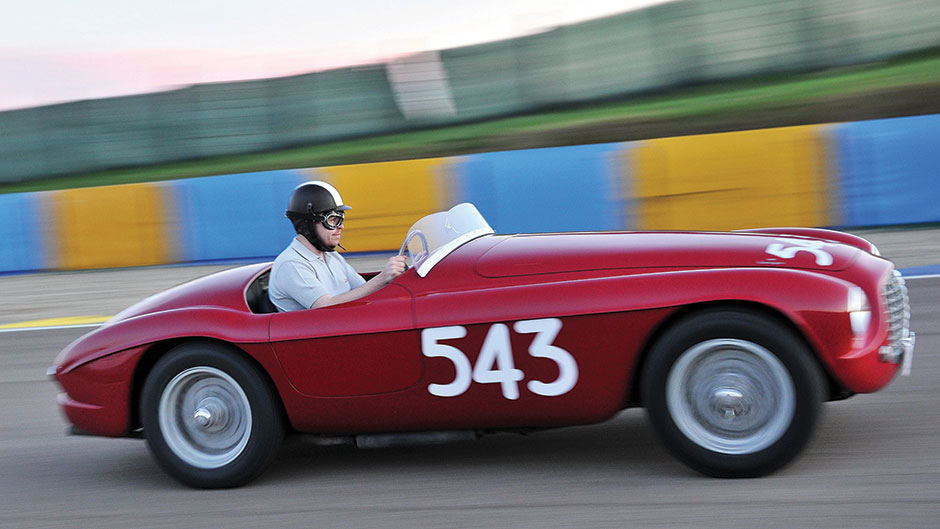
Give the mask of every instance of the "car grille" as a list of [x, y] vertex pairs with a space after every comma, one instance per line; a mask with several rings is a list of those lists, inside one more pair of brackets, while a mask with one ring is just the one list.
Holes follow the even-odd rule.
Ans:
[[899, 271], [895, 270], [884, 286], [883, 292], [889, 329], [890, 345], [895, 355], [900, 356], [904, 350], [903, 340], [910, 334], [910, 307], [908, 293], [905, 282]]

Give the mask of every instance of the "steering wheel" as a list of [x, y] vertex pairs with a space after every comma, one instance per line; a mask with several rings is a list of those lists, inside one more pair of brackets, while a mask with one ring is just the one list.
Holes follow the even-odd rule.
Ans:
[[[426, 258], [428, 254], [428, 244], [426, 236], [419, 230], [411, 230], [406, 236], [397, 255], [404, 256], [412, 261], [412, 266], [418, 264]], [[406, 256], [406, 252], [409, 244], [414, 237], [418, 237], [422, 245], [422, 251], [415, 255], [411, 255], [410, 250]], [[409, 267], [406, 260], [406, 271]]]

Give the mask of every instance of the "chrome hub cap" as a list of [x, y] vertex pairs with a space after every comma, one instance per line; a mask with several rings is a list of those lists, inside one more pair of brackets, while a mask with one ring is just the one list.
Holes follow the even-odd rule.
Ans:
[[215, 368], [203, 366], [188, 369], [175, 376], [166, 386], [161, 396], [158, 412], [160, 429], [169, 448], [185, 462], [195, 467], [208, 469], [221, 467], [235, 460], [243, 451], [248, 442], [251, 430], [251, 408], [247, 397], [237, 382], [227, 374]]
[[221, 400], [216, 397], [208, 397], [199, 403], [199, 408], [195, 411], [193, 419], [196, 425], [206, 431], [216, 431], [225, 426], [226, 422], [226, 412], [225, 405]]
[[796, 400], [795, 388], [788, 371], [778, 358], [760, 345], [748, 341], [735, 339], [715, 339], [697, 344], [680, 355], [668, 376], [666, 389], [667, 405], [676, 425], [683, 434], [698, 445], [709, 450], [726, 454], [747, 454], [759, 451], [773, 444], [785, 433], [793, 418]]
[[748, 411], [748, 404], [744, 399], [744, 395], [736, 389], [730, 388], [720, 388], [712, 395], [712, 406], [718, 414], [722, 416], [727, 420], [732, 420], [736, 417], [746, 414]]

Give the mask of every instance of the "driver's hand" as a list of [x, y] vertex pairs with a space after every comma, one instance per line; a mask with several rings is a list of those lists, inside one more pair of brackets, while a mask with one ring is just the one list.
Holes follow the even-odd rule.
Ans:
[[383, 275], [384, 282], [387, 283], [399, 276], [406, 270], [406, 258], [402, 255], [397, 255], [390, 258], [385, 265], [381, 273]]

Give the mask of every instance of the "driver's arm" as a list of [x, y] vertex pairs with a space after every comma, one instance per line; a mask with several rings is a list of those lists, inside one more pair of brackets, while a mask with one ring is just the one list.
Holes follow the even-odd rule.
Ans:
[[377, 291], [386, 285], [405, 271], [405, 257], [400, 255], [389, 258], [381, 272], [363, 284], [344, 293], [333, 295], [326, 294], [316, 299], [311, 308], [317, 308], [344, 303], [364, 297]]

